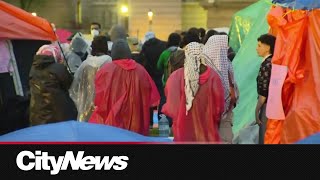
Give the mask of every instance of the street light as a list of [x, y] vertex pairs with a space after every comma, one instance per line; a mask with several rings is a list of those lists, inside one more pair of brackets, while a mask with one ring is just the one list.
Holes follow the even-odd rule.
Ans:
[[121, 11], [123, 14], [128, 13], [128, 7], [124, 5], [121, 7]]
[[149, 22], [149, 31], [153, 30], [152, 29], [152, 25], [153, 13], [151, 10], [151, 8], [148, 12]]
[[123, 17], [120, 17], [123, 24], [126, 30], [127, 31], [128, 31], [129, 25], [129, 9], [127, 5], [122, 5], [120, 11], [121, 9], [121, 16]]

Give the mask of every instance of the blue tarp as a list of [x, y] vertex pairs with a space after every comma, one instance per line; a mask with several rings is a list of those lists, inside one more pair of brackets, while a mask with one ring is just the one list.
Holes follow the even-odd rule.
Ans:
[[301, 9], [308, 10], [320, 8], [320, 0], [273, 0], [273, 3], [284, 7], [288, 7], [292, 9]]
[[105, 125], [74, 121], [67, 121], [63, 122], [41, 125], [35, 126], [19, 130], [0, 136], [0, 142], [167, 142], [169, 143], [173, 141], [170, 138], [160, 137], [153, 137], [145, 136], [126, 130], [110, 126]]
[[315, 133], [317, 134], [312, 135], [301, 140], [296, 143], [297, 144], [320, 144], [320, 133]]

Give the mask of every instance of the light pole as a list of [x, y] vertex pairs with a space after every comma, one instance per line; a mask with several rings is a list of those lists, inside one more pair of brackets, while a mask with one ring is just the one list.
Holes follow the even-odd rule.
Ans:
[[128, 31], [129, 21], [129, 10], [127, 5], [122, 5], [121, 8], [121, 12], [123, 20], [123, 24], [126, 30], [127, 31]]
[[77, 28], [80, 28], [82, 24], [82, 4], [81, 0], [77, 0], [76, 3], [76, 24]]
[[149, 24], [149, 31], [152, 31], [152, 25], [153, 15], [153, 11], [152, 13], [151, 8], [148, 12]]

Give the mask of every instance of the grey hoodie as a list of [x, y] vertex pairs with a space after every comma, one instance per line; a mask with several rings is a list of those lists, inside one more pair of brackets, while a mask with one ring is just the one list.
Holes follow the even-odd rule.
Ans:
[[128, 44], [126, 40], [122, 39], [117, 39], [113, 44], [111, 52], [111, 56], [113, 60], [126, 59], [130, 59], [132, 58], [131, 51]]

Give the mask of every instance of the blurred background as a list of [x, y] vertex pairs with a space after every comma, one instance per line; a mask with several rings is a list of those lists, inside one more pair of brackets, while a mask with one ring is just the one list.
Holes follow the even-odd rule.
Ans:
[[162, 40], [167, 40], [168, 35], [172, 32], [181, 32], [193, 27], [208, 29], [212, 29], [217, 28], [227, 32], [231, 24], [233, 14], [247, 6], [257, 2], [257, 0], [157, 0], [159, 1], [151, 0], [53, 0], [3, 0], [21, 8], [33, 14], [44, 18], [55, 24], [56, 28], [67, 29], [71, 31], [79, 31], [85, 34], [90, 34], [90, 22], [99, 22], [102, 26], [102, 28], [106, 34], [113, 24], [120, 24], [126, 27], [129, 35], [142, 39], [145, 33], [150, 30], [155, 32], [157, 37]]

